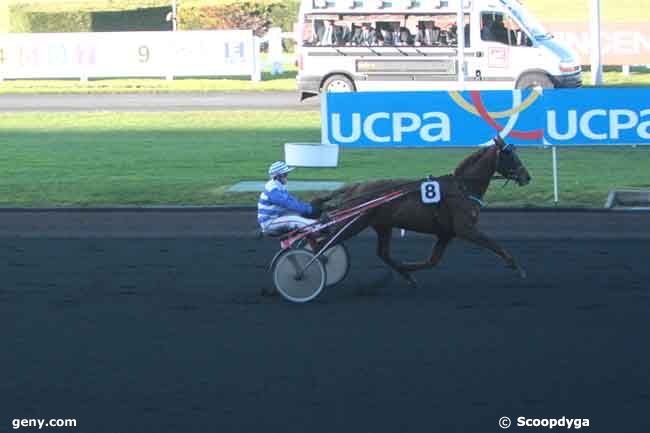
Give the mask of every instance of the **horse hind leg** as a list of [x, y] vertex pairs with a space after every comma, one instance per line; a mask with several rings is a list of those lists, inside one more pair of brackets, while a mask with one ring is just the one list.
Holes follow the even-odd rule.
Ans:
[[436, 266], [442, 258], [447, 247], [452, 238], [451, 236], [440, 236], [435, 244], [430, 257], [428, 261], [408, 263], [403, 263], [402, 268], [410, 272], [411, 272], [423, 269], [432, 268]]
[[409, 284], [413, 287], [417, 286], [417, 281], [408, 271], [404, 269], [404, 266], [394, 261], [390, 256], [390, 248], [392, 231], [392, 227], [388, 226], [373, 226], [378, 236], [377, 254], [381, 260], [407, 280]]

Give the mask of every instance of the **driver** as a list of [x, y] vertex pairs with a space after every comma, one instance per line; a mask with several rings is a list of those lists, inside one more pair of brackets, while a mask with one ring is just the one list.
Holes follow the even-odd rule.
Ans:
[[270, 179], [265, 185], [264, 191], [260, 194], [257, 207], [258, 211], [257, 218], [263, 233], [272, 235], [279, 234], [294, 230], [316, 222], [322, 212], [320, 208], [314, 205], [302, 202], [287, 191], [288, 173], [294, 169], [282, 161], [276, 161], [269, 166], [268, 173]]

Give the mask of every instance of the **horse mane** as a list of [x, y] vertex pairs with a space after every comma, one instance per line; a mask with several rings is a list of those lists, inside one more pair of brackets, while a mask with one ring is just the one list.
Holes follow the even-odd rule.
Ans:
[[481, 149], [475, 152], [468, 156], [463, 160], [459, 164], [454, 171], [454, 175], [458, 176], [463, 172], [470, 166], [476, 163], [476, 161], [483, 157], [488, 150], [492, 148], [492, 146], [488, 146]]
[[373, 199], [385, 194], [396, 190], [402, 187], [420, 182], [419, 180], [391, 179], [376, 180], [356, 182], [342, 187], [334, 191], [326, 196], [327, 209], [334, 209], [342, 207], [348, 207], [360, 204], [365, 201]]

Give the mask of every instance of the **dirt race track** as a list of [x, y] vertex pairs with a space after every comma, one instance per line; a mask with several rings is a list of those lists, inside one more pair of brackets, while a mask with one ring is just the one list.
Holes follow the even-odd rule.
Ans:
[[[277, 297], [260, 297], [259, 290], [272, 284], [265, 265], [277, 248], [276, 241], [252, 239], [248, 234], [255, 216], [248, 212], [160, 212], [0, 212], [0, 367], [2, 371], [0, 431], [10, 431], [13, 418], [76, 418], [77, 428], [51, 430], [97, 433], [142, 432], [299, 432], [303, 433], [384, 432], [498, 432], [498, 418], [509, 415], [514, 425], [507, 431], [545, 431], [549, 429], [516, 427], [517, 417], [589, 419], [588, 432], [650, 432], [650, 346], [647, 339], [650, 326], [650, 215], [594, 213], [484, 213], [485, 230], [496, 235], [529, 272], [526, 281], [504, 267], [493, 254], [455, 240], [438, 269], [417, 274], [420, 287], [413, 289], [387, 271], [375, 255], [374, 236], [362, 235], [348, 244], [353, 264], [347, 279], [309, 305], [291, 305]], [[406, 239], [395, 241], [395, 256], [416, 260], [427, 255], [432, 241], [409, 233]]]

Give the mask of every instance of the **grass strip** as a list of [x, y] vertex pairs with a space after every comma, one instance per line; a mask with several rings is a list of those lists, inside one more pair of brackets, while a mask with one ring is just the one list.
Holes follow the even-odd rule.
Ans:
[[[197, 204], [255, 204], [256, 194], [227, 193], [228, 187], [241, 180], [263, 180], [268, 166], [272, 161], [283, 158], [283, 143], [288, 142], [320, 142], [320, 114], [316, 112], [233, 112], [117, 113], [22, 113], [0, 114], [0, 148], [0, 205], [23, 206]], [[647, 169], [650, 165], [650, 147], [610, 147], [606, 148], [563, 148], [559, 149], [560, 206], [603, 207], [611, 187], [650, 187]], [[472, 149], [343, 149], [339, 167], [335, 169], [298, 169], [291, 177], [297, 180], [338, 180], [347, 182], [386, 178], [409, 178], [448, 174]], [[522, 149], [519, 153], [533, 176], [533, 183], [525, 188], [492, 186], [485, 198], [491, 206], [553, 206], [553, 195], [551, 150], [538, 148]]]
[[[249, 77], [227, 78], [195, 78], [168, 80], [155, 78], [147, 79], [100, 79], [83, 82], [76, 80], [6, 80], [0, 84], [0, 93], [24, 94], [105, 94], [142, 93], [206, 92], [260, 91], [292, 91], [297, 92], [295, 77], [297, 73], [293, 70], [287, 70], [281, 75], [272, 76], [268, 73], [263, 73], [262, 82], [252, 82]], [[618, 68], [608, 68], [604, 74], [604, 82], [606, 86], [629, 87], [650, 85], [650, 70], [643, 67], [635, 67], [629, 76], [625, 76]], [[590, 87], [591, 79], [591, 72], [585, 72], [583, 80], [586, 87]]]

